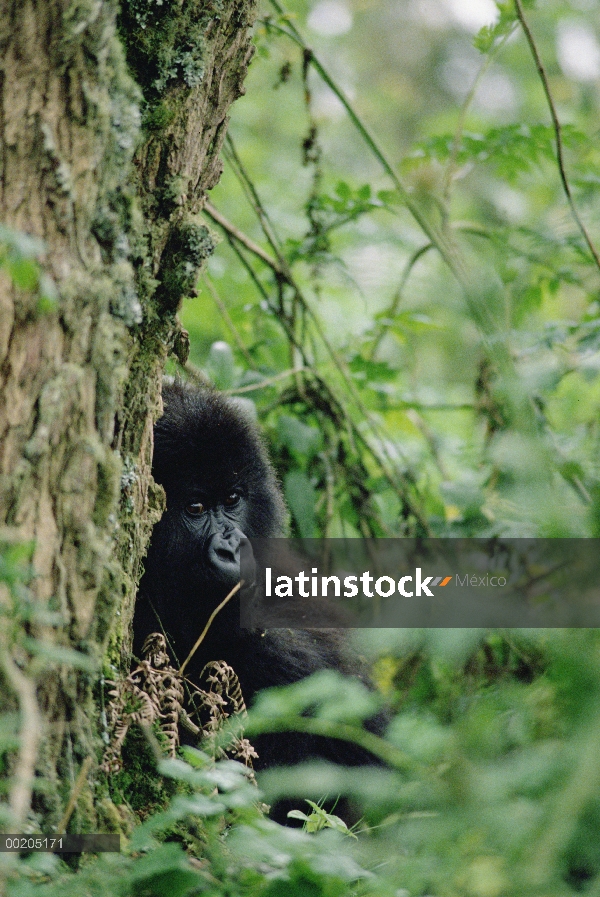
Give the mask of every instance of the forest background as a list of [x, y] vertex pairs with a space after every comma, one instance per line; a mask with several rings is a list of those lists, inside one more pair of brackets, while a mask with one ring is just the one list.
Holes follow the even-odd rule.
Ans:
[[[596, 234], [594, 118], [598, 100], [598, 47], [591, 7], [546, 4], [537, 14], [536, 50], [547, 69], [545, 81], [560, 121], [564, 171], [578, 211], [572, 214], [556, 162], [556, 134], [547, 97], [530, 48], [506, 6], [496, 30], [484, 26], [498, 20], [492, 3], [310, 4], [294, 8], [289, 26], [271, 7], [258, 31], [258, 58], [250, 69], [246, 96], [234, 109], [224, 175], [209, 202], [249, 239], [244, 244], [230, 228], [210, 261], [200, 297], [184, 304], [183, 319], [191, 335], [192, 359], [221, 387], [255, 402], [276, 451], [295, 531], [302, 535], [388, 534], [597, 536], [595, 470], [598, 391], [595, 364], [597, 262], [579, 225]], [[256, 389], [261, 377], [278, 378], [268, 389]], [[247, 247], [250, 240], [270, 258], [268, 262]], [[326, 73], [310, 61], [309, 45]], [[533, 402], [532, 418], [521, 405]]]
[[[221, 183], [210, 193], [205, 220], [221, 239], [198, 282], [198, 297], [185, 299], [180, 315], [190, 337], [189, 362], [168, 362], [169, 371], [213, 383], [243, 401], [265, 426], [290, 508], [292, 532], [302, 536], [436, 536], [599, 537], [600, 517], [598, 452], [599, 346], [598, 88], [600, 83], [600, 17], [594, 2], [498, 3], [458, 0], [324, 0], [312, 3], [264, 1], [255, 29], [257, 53], [246, 80], [246, 96], [233, 106]], [[109, 800], [146, 820], [135, 827], [125, 810], [128, 849], [67, 874], [51, 857], [5, 860], [9, 893], [230, 894], [549, 894], [596, 893], [600, 885], [600, 643], [596, 631], [389, 630], [362, 634], [356, 647], [372, 660], [380, 691], [396, 715], [385, 738], [369, 744], [389, 766], [357, 773], [322, 767], [265, 776], [260, 783], [267, 801], [292, 794], [318, 801], [323, 792], [352, 791], [364, 814], [364, 830], [352, 835], [315, 808], [303, 833], [282, 830], [260, 817], [254, 792], [240, 771], [188, 752], [185, 760], [162, 764], [154, 793], [136, 800], [134, 776], [109, 783]], [[361, 725], [378, 700], [331, 675], [263, 699], [250, 716], [247, 735], [272, 727], [324, 730], [365, 743]], [[5, 752], [10, 756], [19, 727], [7, 725]]]

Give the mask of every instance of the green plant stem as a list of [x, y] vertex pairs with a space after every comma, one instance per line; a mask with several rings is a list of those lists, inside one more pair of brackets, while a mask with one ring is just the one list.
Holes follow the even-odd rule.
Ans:
[[517, 15], [524, 32], [540, 78], [549, 108], [555, 135], [557, 163], [561, 182], [571, 213], [576, 224], [582, 235], [596, 265], [600, 271], [600, 256], [579, 214], [574, 201], [566, 173], [562, 135], [562, 129], [550, 88], [546, 71], [542, 61], [534, 38], [525, 16], [521, 0], [514, 0]]

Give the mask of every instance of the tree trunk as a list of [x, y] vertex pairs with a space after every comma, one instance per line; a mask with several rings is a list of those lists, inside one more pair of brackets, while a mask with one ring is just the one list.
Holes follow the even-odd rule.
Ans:
[[[123, 0], [120, 22], [110, 0], [2, 0], [0, 7], [0, 202], [2, 221], [9, 228], [0, 237], [0, 417], [0, 533], [8, 560], [0, 574], [0, 646], [3, 710], [19, 709], [20, 748], [11, 756], [10, 830], [17, 831], [30, 813], [32, 790], [37, 822], [49, 829], [65, 819], [69, 797], [78, 799], [72, 830], [89, 830], [100, 824], [94, 804], [95, 769], [101, 744], [94, 689], [103, 657], [118, 666], [127, 653], [134, 597], [148, 538], [162, 507], [162, 492], [151, 481], [152, 423], [160, 410], [160, 377], [169, 352], [186, 350], [175, 313], [183, 297], [193, 292], [198, 268], [213, 247], [212, 237], [197, 219], [205, 194], [220, 178], [219, 155], [231, 102], [239, 96], [251, 53], [249, 33], [256, 0], [191, 0], [161, 4]], [[29, 549], [33, 576], [21, 572], [15, 544]], [[44, 249], [23, 243], [19, 233], [43, 239]], [[33, 770], [46, 780], [43, 790], [34, 789]], [[50, 303], [49, 277], [57, 287], [57, 298]]]

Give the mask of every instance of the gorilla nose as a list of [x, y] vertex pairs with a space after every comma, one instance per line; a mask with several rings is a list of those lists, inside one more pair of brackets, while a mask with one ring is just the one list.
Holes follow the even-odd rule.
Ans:
[[230, 533], [216, 534], [210, 542], [208, 549], [208, 561], [216, 578], [233, 585], [238, 581], [240, 573], [240, 538], [235, 531]]

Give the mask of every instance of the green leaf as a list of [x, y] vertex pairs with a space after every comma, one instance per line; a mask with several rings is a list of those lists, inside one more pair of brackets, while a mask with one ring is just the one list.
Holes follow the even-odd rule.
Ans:
[[205, 769], [211, 767], [213, 763], [209, 755], [198, 749], [188, 745], [181, 745], [181, 752], [187, 764], [196, 769]]
[[309, 460], [322, 448], [322, 433], [316, 428], [303, 423], [298, 418], [283, 414], [278, 420], [277, 427], [279, 435], [283, 443], [297, 456], [301, 459]]
[[403, 204], [403, 200], [400, 194], [397, 190], [381, 190], [377, 192], [377, 197], [385, 206], [395, 206]]
[[500, 14], [497, 22], [482, 27], [473, 40], [474, 47], [482, 53], [489, 53], [499, 41], [513, 30], [517, 21], [514, 6], [511, 0], [497, 0], [496, 5]]
[[312, 807], [313, 811], [306, 819], [306, 829], [309, 833], [319, 831], [325, 828], [330, 828], [356, 838], [356, 835], [350, 832], [347, 825], [339, 816], [326, 812], [320, 805], [309, 799], [305, 801]]
[[316, 490], [306, 474], [299, 470], [292, 470], [285, 476], [284, 483], [285, 496], [302, 538], [314, 538], [317, 532], [315, 511], [316, 497]]
[[373, 381], [389, 381], [396, 380], [398, 376], [398, 371], [392, 368], [385, 362], [381, 362], [365, 359], [361, 356], [355, 356], [350, 363], [350, 369], [357, 379], [361, 379], [368, 382]]
[[307, 821], [308, 817], [306, 814], [299, 810], [292, 810], [287, 813], [287, 818], [296, 819], [303, 821]]
[[352, 192], [351, 188], [348, 183], [343, 181], [339, 181], [335, 188], [335, 193], [342, 199], [346, 201], [350, 199]]
[[435, 720], [421, 717], [411, 713], [405, 713], [397, 716], [389, 726], [386, 735], [386, 739], [416, 759], [424, 763], [433, 763], [443, 759], [449, 752], [449, 748], [451, 741], [451, 731], [449, 727], [443, 727]]
[[139, 894], [158, 895], [162, 897], [183, 897], [194, 888], [199, 888], [203, 883], [202, 878], [190, 867], [189, 862], [180, 844], [170, 842], [161, 846], [136, 862], [131, 873], [132, 881], [137, 884]]
[[[435, 136], [419, 144], [413, 153], [406, 157], [403, 167], [409, 168], [434, 161], [445, 163], [453, 156], [458, 165], [492, 163], [496, 168], [497, 174], [512, 182], [521, 174], [530, 170], [544, 161], [555, 162], [555, 135], [552, 125], [520, 123], [491, 128], [482, 134], [467, 132], [463, 134], [456, 153], [454, 147], [454, 136], [449, 134]], [[574, 126], [567, 124], [562, 127], [563, 143], [573, 149], [589, 145], [588, 138]]]
[[20, 256], [8, 258], [8, 272], [13, 282], [18, 288], [29, 291], [33, 291], [37, 288], [39, 280], [39, 267], [36, 261], [32, 259]]
[[347, 677], [334, 670], [321, 670], [307, 678], [284, 688], [273, 688], [260, 693], [250, 713], [247, 731], [252, 732], [254, 726], [268, 728], [269, 722], [284, 718], [292, 718], [309, 710], [313, 711], [317, 717], [334, 721], [359, 722], [373, 715], [379, 709], [380, 699], [375, 692], [371, 691], [359, 680], [354, 677]]

